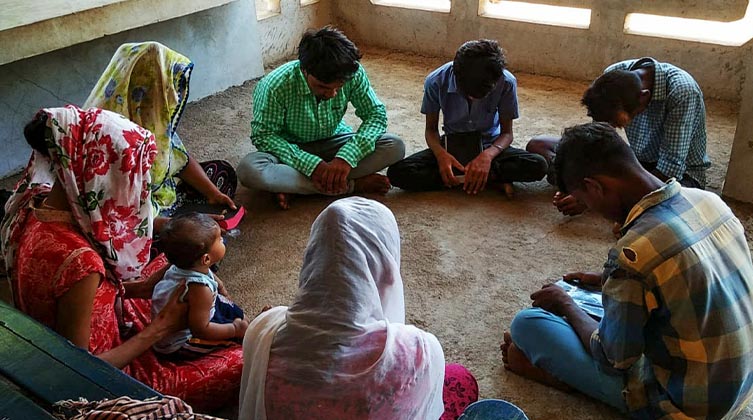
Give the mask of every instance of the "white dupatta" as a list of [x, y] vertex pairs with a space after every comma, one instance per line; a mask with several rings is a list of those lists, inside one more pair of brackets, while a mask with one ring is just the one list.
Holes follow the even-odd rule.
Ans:
[[[379, 202], [356, 197], [335, 201], [319, 215], [313, 225], [299, 279], [299, 291], [292, 306], [274, 308], [258, 316], [250, 325], [244, 339], [244, 365], [241, 386], [239, 419], [265, 420], [265, 386], [267, 373], [304, 386], [314, 395], [325, 390], [328, 399], [358, 398], [381, 403], [392, 397], [373, 393], [371, 389], [384, 378], [411, 375], [404, 382], [411, 385], [398, 391], [389, 403], [403, 418], [438, 419], [444, 411], [442, 396], [444, 373], [444, 356], [440, 345], [433, 335], [404, 324], [405, 320], [402, 280], [400, 274], [400, 240], [396, 222], [391, 212]], [[362, 354], [381, 354], [375, 363], [359, 371], [345, 371], [337, 370]], [[387, 340], [369, 340], [375, 333]], [[279, 362], [270, 365], [270, 354]]]

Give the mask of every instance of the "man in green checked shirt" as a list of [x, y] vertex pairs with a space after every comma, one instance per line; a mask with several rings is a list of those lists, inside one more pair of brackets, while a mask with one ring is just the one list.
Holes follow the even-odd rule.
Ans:
[[[359, 63], [361, 55], [358, 49], [343, 33], [328, 25], [322, 29], [306, 31], [299, 45], [298, 60], [288, 62], [268, 74], [257, 84], [253, 97], [253, 114], [251, 140], [258, 151], [248, 154], [240, 163], [236, 173], [245, 187], [276, 193], [280, 208], [288, 209], [290, 194], [316, 194], [337, 195], [353, 193], [375, 193], [384, 194], [391, 188], [388, 177], [375, 173], [404, 158], [404, 142], [396, 136], [385, 133], [387, 120], [385, 108], [372, 89], [363, 67]], [[355, 113], [363, 121], [355, 133], [343, 120], [349, 101], [355, 108]]]

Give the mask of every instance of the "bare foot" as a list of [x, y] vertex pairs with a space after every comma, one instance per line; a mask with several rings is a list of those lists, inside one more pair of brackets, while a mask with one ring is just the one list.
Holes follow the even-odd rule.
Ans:
[[567, 392], [571, 392], [572, 388], [568, 385], [560, 381], [547, 372], [533, 365], [527, 358], [523, 352], [516, 347], [512, 340], [510, 333], [505, 331], [503, 336], [504, 340], [500, 347], [502, 354], [504, 368], [524, 377], [558, 389]]
[[379, 174], [371, 174], [354, 180], [354, 193], [358, 194], [363, 193], [376, 193], [384, 195], [390, 190], [391, 186], [389, 180], [386, 176]]
[[287, 193], [276, 193], [275, 196], [277, 203], [280, 208], [284, 210], [288, 210], [290, 206], [290, 202], [292, 197], [292, 195]]
[[515, 194], [514, 188], [512, 183], [503, 183], [502, 185], [502, 189], [508, 199], [513, 199]]

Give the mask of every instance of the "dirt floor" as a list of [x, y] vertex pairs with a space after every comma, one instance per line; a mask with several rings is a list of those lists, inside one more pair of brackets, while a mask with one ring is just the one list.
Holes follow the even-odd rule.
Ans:
[[[564, 273], [584, 269], [600, 269], [612, 240], [609, 223], [592, 214], [565, 218], [550, 204], [554, 189], [543, 181], [525, 185], [519, 183], [514, 201], [493, 190], [472, 198], [459, 191], [409, 194], [394, 188], [386, 197], [375, 197], [392, 209], [400, 227], [402, 242], [402, 268], [408, 322], [435, 334], [443, 346], [447, 361], [465, 364], [477, 377], [482, 398], [501, 398], [519, 405], [531, 419], [620, 419], [619, 414], [604, 405], [577, 394], [568, 394], [540, 385], [503, 370], [498, 342], [517, 311], [530, 305], [529, 294]], [[237, 302], [254, 314], [265, 305], [286, 305], [292, 301], [297, 285], [297, 277], [312, 221], [333, 200], [317, 196], [295, 200], [290, 211], [278, 210], [270, 195], [239, 188], [238, 198], [250, 211], [237, 238], [229, 238], [227, 255], [219, 273]], [[223, 158], [235, 164], [253, 148], [248, 137], [254, 80], [189, 105], [178, 129], [193, 156], [201, 160]], [[423, 118], [419, 112], [424, 76], [446, 60], [367, 49], [363, 61], [377, 94], [388, 108], [389, 130], [405, 139], [408, 154], [424, 149]], [[515, 145], [521, 148], [533, 134], [558, 134], [565, 126], [588, 121], [578, 101], [586, 83], [516, 73], [521, 117], [514, 125]], [[708, 174], [710, 190], [720, 192], [737, 121], [735, 104], [707, 100], [709, 149], [713, 165]], [[753, 237], [753, 206], [731, 203], [747, 232], [749, 240]], [[753, 419], [753, 407], [749, 407], [740, 419]], [[357, 119], [350, 113], [347, 120], [357, 127]]]
[[[402, 241], [402, 266], [408, 322], [435, 334], [443, 346], [447, 362], [464, 363], [477, 377], [482, 398], [503, 398], [523, 408], [531, 419], [619, 419], [617, 412], [584, 396], [562, 393], [504, 371], [499, 350], [500, 337], [517, 311], [530, 305], [529, 294], [545, 283], [571, 270], [600, 269], [612, 240], [609, 224], [596, 216], [564, 217], [550, 204], [554, 189], [543, 182], [517, 186], [517, 196], [512, 201], [493, 190], [472, 198], [459, 191], [411, 194], [395, 189], [379, 200], [392, 209], [399, 223]], [[278, 210], [269, 195], [240, 189], [239, 200], [251, 210], [239, 237], [231, 239], [220, 273], [237, 301], [253, 313], [265, 305], [290, 304], [296, 290], [297, 277], [312, 220], [332, 199], [317, 197], [297, 199], [288, 211]], [[189, 105], [179, 130], [190, 151], [199, 159], [224, 158], [235, 164], [253, 148], [248, 138], [254, 81]], [[423, 119], [419, 112], [424, 76], [445, 60], [367, 49], [363, 62], [378, 95], [387, 106], [390, 131], [403, 137], [409, 154], [424, 148]], [[587, 84], [559, 79], [517, 73], [521, 119], [514, 122], [515, 145], [522, 147], [533, 134], [558, 134], [565, 126], [588, 121], [578, 101]], [[709, 152], [714, 163], [708, 175], [710, 189], [720, 192], [736, 125], [736, 106], [726, 102], [708, 101]], [[753, 206], [737, 205], [735, 210], [746, 226], [750, 238], [753, 231]], [[351, 114], [347, 120], [357, 126], [357, 119]], [[753, 419], [753, 411], [749, 408], [745, 417]]]

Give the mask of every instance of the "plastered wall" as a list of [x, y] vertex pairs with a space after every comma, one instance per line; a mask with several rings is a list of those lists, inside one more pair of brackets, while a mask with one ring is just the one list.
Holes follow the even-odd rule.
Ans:
[[23, 126], [39, 108], [83, 103], [116, 49], [121, 43], [151, 40], [159, 41], [192, 59], [195, 65], [190, 88], [190, 100], [195, 100], [262, 75], [261, 45], [253, 0], [238, 0], [229, 4], [194, 14], [131, 30], [0, 66], [0, 177], [16, 173], [24, 167], [28, 159], [30, 150], [22, 135]]
[[478, 0], [453, 0], [450, 14], [374, 5], [368, 0], [333, 0], [332, 18], [352, 38], [362, 44], [423, 54], [451, 58], [456, 48], [464, 41], [483, 37], [498, 39], [507, 51], [510, 67], [514, 70], [581, 80], [592, 80], [608, 65], [622, 59], [649, 55], [663, 61], [671, 62], [691, 72], [701, 85], [707, 97], [737, 101], [745, 71], [744, 56], [752, 51], [751, 42], [742, 47], [728, 47], [691, 42], [622, 34], [626, 13], [640, 12], [720, 20], [737, 20], [744, 15], [747, 0], [712, 0], [708, 1], [686, 0], [641, 1], [627, 0], [531, 0], [538, 3], [592, 8], [591, 28], [578, 29], [540, 25], [478, 16]]
[[743, 87], [738, 118], [738, 122], [728, 168], [726, 179], [723, 190], [723, 195], [745, 202], [753, 203], [753, 56], [748, 56], [747, 73]]
[[295, 53], [302, 34], [306, 29], [319, 27], [332, 23], [331, 0], [322, 0], [313, 4], [301, 6], [299, 0], [280, 0], [281, 11], [279, 15], [268, 17], [259, 21], [259, 29], [262, 46], [262, 55], [265, 65], [269, 65], [287, 58]]

